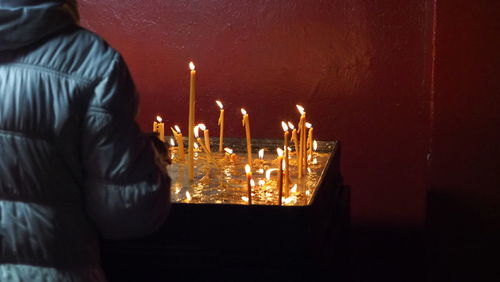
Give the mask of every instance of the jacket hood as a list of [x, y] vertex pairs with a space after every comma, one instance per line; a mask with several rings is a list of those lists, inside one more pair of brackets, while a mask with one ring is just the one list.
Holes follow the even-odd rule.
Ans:
[[78, 19], [78, 14], [75, 0], [0, 0], [0, 51], [13, 50], [29, 45], [45, 37], [66, 27], [77, 23]]

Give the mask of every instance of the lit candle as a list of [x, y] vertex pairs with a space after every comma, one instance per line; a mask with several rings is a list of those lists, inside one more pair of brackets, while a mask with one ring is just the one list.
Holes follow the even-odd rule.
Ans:
[[153, 126], [153, 132], [159, 133], [158, 134], [158, 138], [162, 141], [164, 142], [165, 140], [164, 123], [162, 122], [162, 118], [159, 116], [157, 116], [156, 119], [158, 121], [154, 121]]
[[189, 104], [189, 108], [188, 131], [188, 158], [189, 174], [188, 172], [189, 181], [193, 182], [194, 172], [194, 135], [195, 109], [195, 78], [196, 72], [194, 63], [190, 61], [189, 66], [190, 70], [190, 83]]
[[245, 167], [245, 171], [247, 179], [247, 192], [248, 202], [250, 206], [252, 203], [252, 196], [251, 194], [252, 190], [251, 181], [252, 177], [251, 168], [249, 164], [246, 164]]
[[312, 156], [313, 148], [313, 128], [311, 123], [307, 122], [306, 123], [306, 128], [308, 128], [307, 143], [307, 153], [310, 157], [307, 158], [313, 157]]
[[288, 141], [289, 133], [287, 124], [286, 124], [283, 120], [281, 124], [284, 131], [284, 160], [285, 164], [284, 171], [284, 179], [283, 183], [285, 194], [286, 196], [288, 188], [289, 168], [288, 170], [289, 164], [289, 152]]
[[219, 147], [219, 152], [223, 153], [223, 141], [224, 123], [224, 113], [223, 104], [219, 101], [217, 100], [216, 102], [220, 109], [220, 113], [219, 117], [218, 124], [220, 128]]
[[198, 125], [194, 127], [194, 135], [199, 145], [206, 154], [208, 159], [215, 165], [217, 166], [215, 159], [211, 153], [207, 148], [204, 143], [204, 141], [203, 143], [200, 137], [199, 139], [199, 125]]
[[291, 139], [294, 143], [295, 149], [295, 151], [298, 155], [299, 148], [299, 144], [297, 136], [297, 130], [291, 122], [288, 122], [288, 127], [292, 129], [292, 134]]
[[198, 124], [199, 129], [203, 130], [204, 134], [204, 138], [205, 146], [207, 149], [207, 150], [211, 152], [210, 145], [209, 131], [203, 123], [199, 123], [201, 124]]
[[302, 178], [303, 170], [303, 165], [305, 157], [306, 133], [305, 125], [306, 119], [306, 112], [305, 112], [303, 107], [299, 105], [295, 105], [299, 111], [301, 115], [298, 127], [298, 132], [300, 135], [299, 146], [298, 159], [297, 157], [298, 165], [298, 178]]
[[278, 205], [280, 206], [282, 205], [283, 189], [283, 150], [279, 148], [277, 148], [278, 160], [279, 165], [278, 170], [278, 180], [277, 184], [278, 194]]
[[248, 159], [248, 164], [251, 165], [252, 165], [252, 157], [251, 142], [250, 129], [249, 118], [247, 112], [242, 107], [241, 112], [243, 116], [242, 123], [245, 128], [246, 134], [247, 151]]
[[173, 129], [172, 127], [171, 129], [177, 142], [179, 151], [179, 158], [182, 160], [184, 160], [184, 146], [182, 134], [180, 129], [178, 125], [175, 125]]

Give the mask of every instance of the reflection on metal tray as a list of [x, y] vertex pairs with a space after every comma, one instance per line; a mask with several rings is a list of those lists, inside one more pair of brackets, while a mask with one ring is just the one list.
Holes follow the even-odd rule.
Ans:
[[[186, 161], [181, 159], [177, 147], [172, 147], [173, 163], [167, 168], [172, 179], [171, 196], [173, 202], [195, 204], [225, 204], [248, 205], [248, 198], [247, 181], [244, 166], [248, 163], [245, 138], [224, 138], [224, 147], [232, 149], [234, 154], [218, 153], [218, 138], [211, 138], [211, 150], [216, 163], [211, 162], [205, 152], [200, 149], [195, 151], [194, 170], [194, 180], [190, 184], [188, 180]], [[336, 148], [336, 141], [318, 141], [316, 150], [311, 150], [309, 161], [302, 178], [298, 179], [297, 156], [292, 145], [289, 160], [289, 177], [284, 183], [282, 205], [291, 206], [302, 206], [310, 204], [316, 193], [317, 188], [324, 176], [325, 171]], [[276, 149], [283, 146], [283, 140], [259, 139], [252, 139], [252, 157], [253, 161], [252, 178], [256, 183], [252, 190], [252, 205], [279, 205], [278, 170], [279, 163]], [[264, 148], [264, 156], [260, 158], [257, 152]]]

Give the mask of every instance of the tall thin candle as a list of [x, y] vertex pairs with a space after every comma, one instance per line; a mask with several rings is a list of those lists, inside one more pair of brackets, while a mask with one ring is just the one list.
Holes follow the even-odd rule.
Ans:
[[283, 179], [284, 193], [286, 195], [288, 195], [288, 189], [289, 169], [289, 156], [288, 141], [289, 133], [287, 124], [286, 124], [283, 120], [281, 124], [284, 131], [284, 160], [285, 164], [284, 169], [284, 181]]
[[195, 111], [195, 80], [196, 72], [194, 63], [190, 61], [189, 66], [190, 70], [190, 82], [189, 105], [189, 113], [188, 126], [189, 124], [188, 133], [188, 160], [189, 174], [188, 172], [189, 181], [192, 182], [194, 177], [194, 133]]
[[248, 159], [248, 163], [251, 167], [252, 165], [252, 153], [251, 144], [250, 127], [249, 118], [248, 114], [245, 109], [244, 110], [242, 107], [241, 112], [243, 116], [242, 123], [245, 128], [246, 135], [247, 151]]
[[300, 136], [299, 146], [298, 159], [297, 157], [298, 165], [298, 178], [302, 178], [303, 172], [303, 164], [305, 155], [305, 151], [306, 133], [305, 125], [306, 119], [306, 112], [305, 112], [303, 107], [299, 105], [295, 105], [299, 111], [301, 115], [298, 127], [300, 128], [298, 129]]
[[223, 151], [223, 141], [224, 123], [224, 113], [223, 104], [219, 101], [217, 100], [216, 102], [220, 109], [220, 113], [219, 117], [218, 124], [220, 128], [219, 145], [219, 152], [222, 153]]
[[246, 164], [245, 167], [245, 171], [247, 179], [247, 193], [248, 201], [249, 205], [252, 205], [252, 193], [251, 195], [252, 189], [251, 181], [252, 177], [251, 168], [249, 164]]

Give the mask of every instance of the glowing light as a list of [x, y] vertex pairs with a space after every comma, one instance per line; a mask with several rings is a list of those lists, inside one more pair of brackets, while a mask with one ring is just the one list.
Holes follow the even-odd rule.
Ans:
[[161, 123], [162, 122], [162, 118], [159, 116], [156, 117], [157, 121]]
[[296, 193], [297, 191], [297, 184], [294, 184], [292, 188], [290, 190], [291, 193]]
[[260, 149], [258, 152], [258, 155], [259, 159], [263, 159], [264, 157], [264, 149]]
[[279, 157], [282, 157], [283, 155], [283, 150], [281, 148], [277, 148], [277, 153]]
[[178, 125], [175, 125], [174, 128], [177, 133], [181, 133], [181, 131]]
[[303, 115], [305, 114], [304, 107], [300, 106], [301, 105], [296, 105], [297, 108], [300, 114]]
[[195, 66], [193, 62], [191, 62], [193, 61], [189, 62], [189, 67], [191, 71], [195, 70]]
[[266, 175], [266, 179], [269, 180], [270, 180], [271, 176], [271, 174], [273, 171], [277, 171], [279, 169], [274, 168], [266, 170], [265, 175]]
[[247, 113], [245, 109], [243, 108], [241, 108], [241, 113], [244, 115], [248, 114]]
[[294, 125], [289, 121], [288, 122], [288, 127], [293, 130], [294, 129], [295, 129]]
[[313, 150], [316, 151], [317, 151], [318, 145], [317, 141], [315, 139], [313, 142]]
[[199, 146], [195, 141], [193, 144], [195, 149], [198, 149], [199, 147]]
[[191, 195], [190, 195], [189, 191], [186, 191], [186, 195], [185, 193], [187, 201], [191, 201], [192, 199]]
[[248, 197], [242, 196], [241, 199], [246, 202], [250, 201], [249, 200]]
[[263, 187], [265, 185], [265, 181], [263, 180], [259, 180], [258, 183], [260, 187]]
[[282, 120], [281, 125], [283, 129], [283, 131], [288, 131], [288, 127], [286, 123], [283, 121]]
[[200, 130], [206, 130], [206, 126], [202, 123], [201, 123], [196, 126], [198, 126]]
[[305, 193], [308, 197], [311, 193], [308, 189]]
[[264, 174], [264, 172], [265, 172], [263, 168], [261, 168], [256, 171], [260, 174]]
[[312, 124], [308, 122], [306, 122], [305, 125], [307, 128], [311, 128], [312, 126]]
[[170, 144], [171, 146], [175, 146], [175, 143], [173, 138], [170, 138]]
[[200, 137], [199, 136], [199, 127], [200, 126], [196, 125], [193, 130], [194, 130], [195, 139], [196, 138]]
[[251, 170], [250, 166], [251, 165], [247, 164], [245, 166], [245, 171], [247, 175], [250, 174]]
[[251, 187], [255, 187], [256, 184], [254, 180], [252, 179], [251, 178], [250, 183]]
[[218, 105], [221, 110], [223, 109], [223, 104], [220, 102], [222, 101], [216, 100], [217, 105]]
[[225, 147], [227, 148], [224, 148], [224, 151], [229, 154], [233, 154], [233, 150], [229, 148]]

